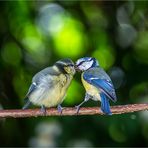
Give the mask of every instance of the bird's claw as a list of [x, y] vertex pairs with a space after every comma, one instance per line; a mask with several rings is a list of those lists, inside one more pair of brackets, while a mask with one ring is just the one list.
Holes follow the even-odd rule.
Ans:
[[74, 107], [76, 108], [76, 114], [78, 115], [80, 108], [80, 106], [78, 105]]
[[64, 108], [60, 105], [57, 106], [58, 111], [60, 114], [61, 115]]
[[41, 111], [44, 115], [45, 117], [46, 113], [46, 109], [44, 105], [41, 106]]

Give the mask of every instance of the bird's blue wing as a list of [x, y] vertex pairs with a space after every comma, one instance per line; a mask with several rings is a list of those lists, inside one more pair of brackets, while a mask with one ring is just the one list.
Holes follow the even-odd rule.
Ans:
[[117, 100], [116, 97], [115, 91], [113, 85], [111, 81], [106, 79], [100, 79], [95, 75], [85, 72], [83, 75], [83, 77], [87, 82], [96, 87], [100, 89], [101, 89], [102, 93], [103, 91], [105, 95], [114, 102]]

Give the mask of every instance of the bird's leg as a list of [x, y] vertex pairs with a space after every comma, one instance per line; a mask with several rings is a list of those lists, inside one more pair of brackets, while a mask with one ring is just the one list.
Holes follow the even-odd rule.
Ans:
[[76, 113], [78, 114], [81, 106], [86, 102], [85, 99], [84, 101], [79, 104], [80, 105], [75, 106], [76, 108]]
[[80, 105], [75, 106], [76, 108], [76, 113], [78, 114], [81, 106], [91, 98], [91, 96], [87, 93], [86, 92], [84, 101], [79, 104]]
[[61, 116], [63, 108], [60, 103], [57, 107], [58, 111], [60, 114]]
[[43, 104], [41, 107], [41, 113], [42, 111], [45, 116], [46, 114], [46, 108]]

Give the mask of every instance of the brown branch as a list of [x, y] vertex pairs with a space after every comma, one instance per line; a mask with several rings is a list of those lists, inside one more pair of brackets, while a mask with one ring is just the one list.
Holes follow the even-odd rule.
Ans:
[[[41, 110], [39, 109], [30, 109], [24, 110], [21, 109], [17, 110], [0, 110], [0, 118], [17, 118], [32, 117], [45, 116]], [[112, 114], [121, 114], [134, 112], [148, 110], [148, 104], [131, 104], [133, 105], [128, 105], [112, 106], [111, 108]], [[71, 107], [67, 107], [63, 110], [62, 114], [59, 114], [56, 108], [53, 108], [47, 109], [46, 114], [46, 116], [70, 116], [77, 115], [76, 113], [76, 109]], [[78, 115], [103, 115], [103, 114], [99, 107], [82, 107], [80, 110]]]

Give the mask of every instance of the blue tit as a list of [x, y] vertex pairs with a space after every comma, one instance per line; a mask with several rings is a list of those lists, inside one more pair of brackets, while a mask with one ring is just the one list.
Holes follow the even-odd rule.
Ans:
[[111, 100], [114, 102], [117, 100], [115, 90], [112, 82], [110, 78], [104, 70], [100, 67], [98, 62], [95, 58], [89, 57], [83, 57], [85, 58], [81, 58], [76, 61], [76, 65], [75, 66], [77, 71], [82, 71], [81, 78], [83, 85], [86, 91], [85, 98], [83, 102], [77, 106], [77, 114], [79, 111], [80, 107], [83, 103], [89, 101], [87, 100], [91, 99], [95, 101], [101, 101], [101, 108], [102, 112], [108, 115], [110, 115], [112, 114], [110, 108], [109, 100]]
[[27, 100], [26, 104], [24, 105], [23, 109], [26, 109], [32, 104], [39, 106], [41, 106], [41, 110], [45, 113], [46, 113], [46, 107], [53, 107], [58, 105], [58, 110], [61, 114], [62, 110], [62, 108], [60, 104], [62, 103], [66, 94], [66, 92], [70, 84], [75, 73], [75, 69], [74, 64], [71, 59], [64, 59], [57, 61], [53, 66], [45, 68], [39, 72], [33, 77], [31, 86], [30, 87], [26, 96]]

